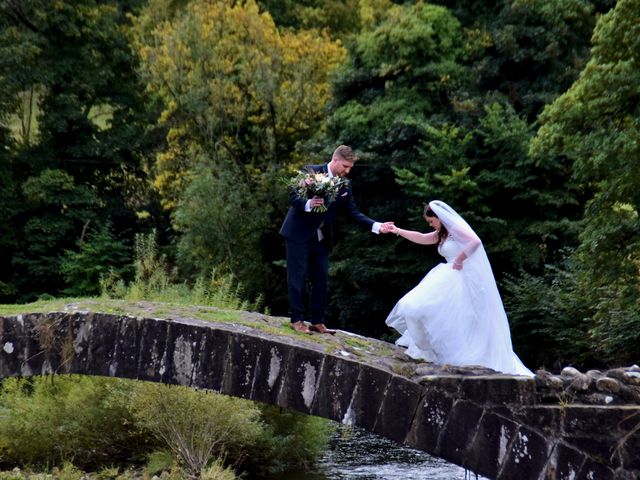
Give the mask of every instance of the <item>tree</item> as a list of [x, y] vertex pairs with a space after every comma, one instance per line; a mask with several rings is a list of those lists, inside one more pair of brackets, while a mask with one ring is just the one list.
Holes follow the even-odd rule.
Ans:
[[93, 192], [88, 187], [77, 184], [72, 176], [60, 169], [45, 169], [37, 176], [30, 177], [21, 187], [21, 197], [26, 201], [21, 213], [24, 217], [23, 235], [26, 241], [24, 247], [13, 256], [14, 283], [24, 294], [26, 299], [32, 299], [39, 293], [44, 292], [57, 293], [63, 286], [63, 279], [61, 273], [61, 253], [77, 232], [81, 232], [81, 236], [90, 224], [99, 205], [99, 201]]
[[477, 80], [477, 87], [484, 92], [496, 91], [507, 97], [518, 114], [524, 114], [529, 122], [533, 122], [543, 107], [570, 86], [583, 66], [588, 54], [590, 36], [595, 24], [594, 10], [605, 11], [610, 7], [610, 1], [556, 0], [505, 0], [483, 3], [470, 0], [435, 1], [447, 5], [465, 29], [468, 39], [466, 47], [467, 60]]
[[167, 129], [167, 148], [157, 156], [155, 184], [167, 209], [172, 212], [176, 229], [180, 232], [183, 268], [207, 271], [213, 265], [229, 267], [252, 295], [261, 293], [270, 273], [269, 260], [263, 259], [262, 245], [266, 236], [277, 236], [277, 226], [273, 216], [282, 213], [283, 185], [277, 180], [304, 164], [295, 146], [322, 128], [325, 107], [330, 97], [329, 76], [344, 56], [344, 49], [324, 33], [312, 31], [279, 31], [268, 13], [261, 13], [255, 2], [193, 1], [151, 28], [148, 18], [157, 13], [146, 9], [139, 20], [139, 46], [143, 62], [143, 71], [150, 90], [163, 102], [163, 112], [158, 122]]
[[[10, 170], [16, 202], [13, 227], [16, 242], [9, 247], [6, 255], [15, 267], [3, 271], [3, 279], [24, 289], [15, 293], [24, 299], [44, 292], [56, 294], [64, 285], [58, 270], [58, 258], [66, 250], [75, 248], [88, 218], [95, 224], [110, 222], [116, 232], [131, 236], [140, 225], [135, 213], [148, 209], [152, 201], [145, 184], [142, 161], [151, 145], [144, 126], [147, 109], [144, 103], [144, 90], [135, 73], [136, 62], [129, 45], [129, 14], [143, 2], [100, 1], [92, 0], [49, 2], [41, 0], [30, 0], [25, 2], [3, 2], [0, 6], [0, 88], [8, 95], [4, 110], [13, 128], [10, 161], [2, 166]], [[48, 212], [46, 217], [31, 209], [35, 198], [51, 206], [67, 201], [76, 194], [81, 205], [90, 196], [91, 210]], [[48, 188], [50, 180], [63, 189], [49, 192], [34, 192], [35, 187]], [[51, 226], [60, 222], [65, 225], [61, 232]], [[64, 199], [54, 199], [55, 195], [63, 192]], [[91, 215], [83, 220], [72, 215]]]
[[101, 292], [100, 281], [106, 278], [113, 279], [121, 279], [131, 275], [131, 256], [130, 249], [126, 243], [116, 238], [109, 225], [105, 224], [89, 230], [78, 241], [77, 250], [67, 250], [61, 259], [60, 268], [62, 274], [68, 287], [63, 290], [64, 294], [74, 296], [87, 296], [96, 295]]
[[571, 271], [581, 286], [593, 293], [584, 300], [591, 308], [591, 315], [586, 320], [582, 330], [588, 330], [596, 350], [605, 361], [631, 361], [637, 359], [640, 315], [640, 221], [638, 217], [640, 209], [640, 81], [640, 26], [636, 20], [640, 15], [640, 0], [620, 0], [613, 10], [600, 18], [594, 32], [590, 59], [579, 77], [567, 91], [546, 108], [540, 117], [541, 126], [532, 145], [533, 155], [560, 155], [572, 162], [574, 177], [592, 193], [585, 212], [579, 247], [574, 254], [576, 265]]
[[[410, 228], [425, 229], [420, 213], [425, 202], [434, 198], [443, 198], [467, 218], [483, 239], [498, 278], [505, 272], [514, 274], [521, 269], [539, 273], [545, 263], [559, 259], [559, 248], [576, 243], [575, 221], [581, 212], [575, 187], [571, 183], [569, 169], [557, 158], [534, 159], [528, 156], [528, 143], [535, 130], [525, 114], [519, 111], [508, 96], [498, 91], [487, 90], [477, 62], [490, 56], [491, 42], [478, 44], [478, 30], [464, 29], [458, 19], [446, 8], [418, 2], [414, 5], [393, 6], [381, 24], [358, 36], [351, 50], [351, 60], [335, 84], [335, 108], [330, 119], [328, 135], [332, 139], [353, 145], [361, 151], [366, 167], [359, 166], [354, 170], [360, 203], [373, 206], [369, 213]], [[358, 265], [350, 265], [349, 258], [369, 256], [367, 249], [375, 240], [355, 240], [350, 229], [344, 244], [336, 248], [341, 258], [334, 265], [335, 276], [332, 300], [343, 324], [353, 326], [363, 308], [376, 309], [371, 317], [384, 316], [403, 293], [416, 283], [438, 256], [428, 249], [398, 244], [376, 245], [368, 260]], [[399, 279], [390, 286], [383, 279], [390, 276]], [[372, 333], [378, 334], [384, 328], [381, 321]], [[415, 255], [425, 259], [416, 266]]]

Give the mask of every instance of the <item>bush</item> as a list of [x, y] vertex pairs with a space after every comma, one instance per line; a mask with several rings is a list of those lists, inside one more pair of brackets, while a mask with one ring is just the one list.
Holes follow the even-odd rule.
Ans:
[[261, 405], [261, 417], [265, 427], [257, 442], [249, 446], [242, 468], [254, 474], [267, 476], [290, 470], [310, 467], [325, 451], [333, 428], [331, 422], [322, 418], [311, 416], [269, 405]]
[[[114, 471], [117, 467], [147, 458], [145, 474], [150, 476], [165, 471], [174, 479], [192, 475], [224, 480], [234, 478], [231, 470], [221, 468], [221, 462], [257, 475], [269, 475], [288, 470], [308, 467], [322, 454], [329, 438], [330, 422], [326, 420], [226, 396], [182, 387], [99, 377], [84, 377], [71, 375], [25, 379], [5, 379], [0, 394], [0, 466], [12, 468], [16, 465], [46, 467], [63, 466], [61, 470], [73, 475], [71, 462], [81, 468]], [[27, 478], [24, 474], [2, 473], [2, 480]]]
[[12, 378], [4, 380], [0, 397], [0, 462], [5, 465], [26, 465], [55, 466], [70, 460], [84, 468], [125, 460], [145, 449], [145, 441], [132, 426], [133, 419], [126, 406], [127, 399], [132, 389], [133, 383], [116, 379], [72, 376], [34, 377], [30, 379], [20, 379]]
[[243, 456], [246, 446], [255, 443], [263, 430], [259, 420], [259, 410], [252, 402], [216, 394], [201, 392], [184, 387], [165, 386], [147, 383], [138, 383], [131, 398], [130, 410], [140, 428], [150, 432], [180, 460], [191, 474], [196, 475], [211, 461], [217, 457], [238, 462]]
[[77, 241], [77, 251], [67, 250], [61, 260], [60, 269], [68, 286], [63, 290], [63, 294], [72, 296], [93, 295], [99, 293], [101, 277], [116, 274], [120, 277], [129, 277], [131, 268], [128, 264], [130, 260], [129, 247], [121, 241], [117, 239], [110, 229], [110, 225], [105, 225], [94, 231], [90, 231], [86, 239]]
[[219, 460], [209, 466], [205, 468], [201, 471], [200, 478], [202, 480], [235, 480], [236, 476], [232, 469], [228, 467], [224, 467]]
[[154, 451], [147, 456], [147, 463], [145, 469], [145, 473], [149, 475], [149, 477], [159, 474], [163, 471], [166, 471], [170, 469], [176, 458], [169, 452], [165, 451]]
[[581, 368], [600, 367], [601, 359], [596, 357], [589, 331], [592, 317], [594, 313], [591, 290], [580, 282], [580, 276], [572, 257], [568, 257], [560, 267], [548, 267], [541, 277], [523, 273], [520, 277], [508, 277], [504, 283], [505, 297], [505, 307], [510, 321], [515, 350], [520, 354], [524, 363], [535, 369], [539, 367], [558, 370], [567, 365], [573, 365]]

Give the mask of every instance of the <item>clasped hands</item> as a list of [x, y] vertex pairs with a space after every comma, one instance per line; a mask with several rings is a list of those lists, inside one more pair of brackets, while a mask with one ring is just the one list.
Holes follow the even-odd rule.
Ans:
[[397, 228], [395, 227], [394, 222], [391, 221], [382, 223], [379, 230], [381, 234], [391, 233], [395, 233], [395, 231], [393, 231]]

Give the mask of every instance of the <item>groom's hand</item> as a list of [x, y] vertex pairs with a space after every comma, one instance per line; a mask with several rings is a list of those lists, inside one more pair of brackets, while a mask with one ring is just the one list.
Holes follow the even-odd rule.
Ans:
[[310, 207], [313, 208], [318, 207], [322, 205], [324, 205], [324, 198], [316, 196], [315, 196], [310, 199]]

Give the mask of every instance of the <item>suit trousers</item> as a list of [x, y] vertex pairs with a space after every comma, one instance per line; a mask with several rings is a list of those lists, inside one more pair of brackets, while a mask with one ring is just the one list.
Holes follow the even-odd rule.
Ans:
[[[286, 240], [287, 283], [289, 304], [289, 312], [292, 322], [310, 320], [312, 324], [324, 323], [324, 318], [327, 304], [328, 290], [328, 261], [329, 251], [325, 242], [319, 241], [314, 237], [304, 244]], [[305, 296], [307, 281], [309, 285], [308, 308], [305, 308]]]

